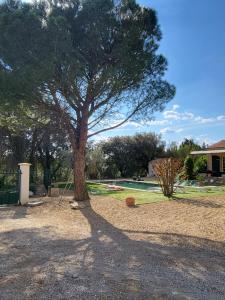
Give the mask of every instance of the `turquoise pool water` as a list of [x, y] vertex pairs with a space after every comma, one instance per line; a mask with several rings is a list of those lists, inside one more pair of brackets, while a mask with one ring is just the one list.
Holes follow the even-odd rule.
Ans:
[[155, 190], [159, 188], [159, 185], [156, 183], [145, 182], [127, 181], [102, 181], [101, 183], [112, 185], [119, 186], [126, 188], [130, 188], [144, 190]]

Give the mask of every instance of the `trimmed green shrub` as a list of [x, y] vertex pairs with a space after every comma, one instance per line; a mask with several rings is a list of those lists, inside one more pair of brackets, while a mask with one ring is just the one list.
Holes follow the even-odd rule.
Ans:
[[191, 156], [187, 156], [184, 162], [184, 170], [186, 179], [190, 180], [194, 179], [194, 162], [192, 157]]
[[205, 156], [201, 156], [197, 158], [194, 163], [194, 173], [199, 174], [197, 173], [205, 172], [207, 169], [207, 158]]

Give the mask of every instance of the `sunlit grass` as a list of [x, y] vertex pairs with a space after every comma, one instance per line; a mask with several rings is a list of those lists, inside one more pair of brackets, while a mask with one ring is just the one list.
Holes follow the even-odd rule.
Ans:
[[[144, 204], [157, 202], [168, 201], [169, 199], [162, 194], [161, 191], [157, 192], [153, 191], [145, 191], [139, 190], [125, 189], [122, 191], [116, 191], [108, 190], [106, 186], [102, 184], [88, 182], [87, 184], [88, 190], [90, 194], [95, 195], [109, 196], [114, 198], [118, 200], [123, 200], [128, 197], [134, 197], [137, 204]], [[225, 195], [225, 186], [220, 186], [218, 187], [205, 187], [200, 189], [191, 187], [179, 188], [174, 195], [175, 197], [180, 199], [185, 198], [189, 199], [205, 197]], [[65, 188], [66, 183], [62, 183], [58, 184], [58, 188]], [[71, 191], [75, 186], [71, 183], [70, 187]]]

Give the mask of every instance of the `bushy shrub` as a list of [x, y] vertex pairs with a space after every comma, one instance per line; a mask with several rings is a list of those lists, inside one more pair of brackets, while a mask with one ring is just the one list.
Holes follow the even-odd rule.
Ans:
[[177, 175], [181, 167], [181, 160], [173, 158], [165, 158], [161, 159], [155, 160], [152, 166], [155, 174], [161, 187], [162, 191], [164, 195], [165, 196], [170, 198], [174, 194], [175, 188], [175, 183]]
[[207, 158], [205, 156], [201, 156], [197, 158], [194, 163], [194, 173], [197, 174], [203, 172], [205, 172], [207, 169]]
[[184, 172], [187, 180], [191, 180], [194, 179], [194, 162], [192, 157], [191, 156], [187, 156], [184, 162]]
[[205, 178], [203, 175], [197, 175], [196, 178], [197, 181], [202, 182], [206, 179]]

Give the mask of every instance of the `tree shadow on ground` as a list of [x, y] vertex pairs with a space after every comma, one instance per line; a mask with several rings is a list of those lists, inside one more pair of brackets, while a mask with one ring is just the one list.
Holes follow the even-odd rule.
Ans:
[[7, 219], [11, 218], [16, 219], [21, 219], [26, 218], [27, 212], [27, 207], [23, 206], [15, 205], [10, 205], [8, 206], [4, 206], [0, 207], [0, 219]]
[[187, 204], [196, 206], [201, 207], [215, 208], [219, 208], [223, 207], [223, 205], [215, 203], [214, 203], [211, 201], [204, 200], [198, 199], [182, 198], [174, 196], [173, 196], [172, 200], [180, 204]]
[[53, 227], [21, 229], [5, 232], [0, 234], [1, 247], [0, 274], [1, 299], [121, 299], [225, 299], [225, 282], [225, 243], [210, 240], [201, 238], [170, 233], [165, 234], [154, 232], [146, 232], [144, 239], [140, 232], [129, 232], [115, 227], [90, 207], [81, 211], [88, 221], [91, 229], [88, 235], [82, 235], [72, 239], [59, 238], [55, 233]]

